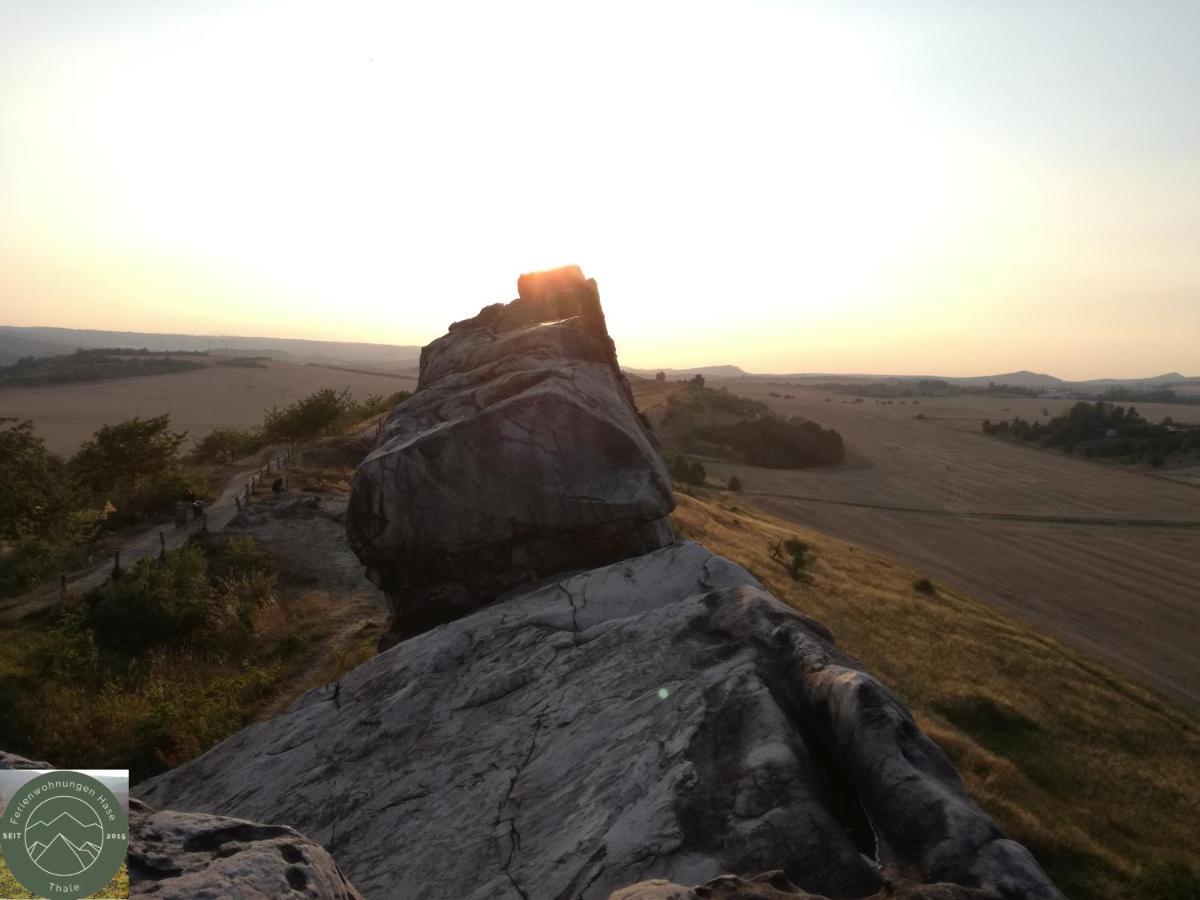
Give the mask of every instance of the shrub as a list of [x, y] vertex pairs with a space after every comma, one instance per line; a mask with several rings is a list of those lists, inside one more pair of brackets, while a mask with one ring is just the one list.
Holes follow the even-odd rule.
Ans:
[[805, 541], [796, 538], [780, 539], [769, 546], [769, 554], [773, 560], [784, 566], [792, 578], [797, 581], [804, 580], [808, 577], [808, 567], [814, 555], [812, 549]]
[[668, 458], [668, 469], [671, 476], [675, 481], [690, 485], [703, 485], [707, 477], [707, 473], [703, 465], [698, 461], [694, 461], [683, 455], [679, 455]]
[[356, 403], [349, 397], [348, 389], [340, 392], [333, 389], [322, 389], [286, 407], [274, 407], [264, 416], [262, 432], [268, 442], [278, 441], [309, 440], [333, 432], [350, 419]]
[[937, 594], [935, 585], [927, 578], [923, 577], [913, 582], [912, 586], [914, 590], [932, 596]]
[[261, 432], [246, 429], [224, 428], [214, 430], [197, 442], [190, 452], [189, 457], [196, 462], [209, 463], [221, 463], [230, 462], [254, 453], [262, 447], [264, 442]]
[[62, 528], [69, 514], [70, 493], [66, 471], [61, 460], [47, 450], [43, 440], [34, 434], [31, 421], [23, 421], [0, 429], [0, 541], [13, 541], [32, 536], [42, 537], [52, 535]]
[[796, 468], [837, 463], [844, 458], [845, 451], [842, 437], [836, 430], [823, 428], [815, 423], [801, 418], [783, 419], [771, 415], [734, 424], [706, 426], [696, 430], [697, 436], [716, 445], [733, 449], [750, 464], [770, 468]]
[[1143, 870], [1134, 880], [1131, 896], [1140, 900], [1192, 900], [1200, 897], [1200, 875], [1183, 864], [1172, 863], [1150, 866]]
[[163, 560], [142, 559], [119, 578], [101, 585], [89, 596], [90, 612], [88, 617], [100, 647], [134, 657], [157, 645], [181, 643], [191, 637], [209, 621], [213, 610], [213, 592], [208, 580], [208, 566], [204, 555], [198, 547], [188, 546], [167, 553]]
[[728, 490], [736, 492], [742, 490], [743, 484], [737, 475], [731, 475], [727, 483]]
[[102, 499], [112, 499], [114, 495], [133, 494], [144, 484], [158, 480], [174, 471], [178, 464], [178, 451], [187, 433], [169, 431], [169, 416], [165, 414], [145, 420], [137, 417], [114, 426], [103, 426], [84, 444], [70, 461], [70, 467], [79, 487], [93, 496]]

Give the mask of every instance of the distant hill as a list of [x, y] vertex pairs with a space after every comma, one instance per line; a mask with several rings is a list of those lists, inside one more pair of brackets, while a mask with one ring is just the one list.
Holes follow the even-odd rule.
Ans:
[[1048, 374], [1026, 370], [978, 376], [905, 375], [860, 373], [750, 373], [733, 364], [682, 369], [657, 369], [625, 368], [628, 372], [644, 377], [651, 377], [659, 371], [664, 371], [669, 379], [677, 380], [699, 374], [714, 378], [743, 378], [761, 381], [785, 381], [795, 383], [912, 381], [923, 380], [937, 380], [961, 386], [985, 386], [991, 383], [1016, 387], [1045, 390], [1071, 389], [1100, 390], [1111, 387], [1166, 387], [1172, 385], [1200, 385], [1200, 376], [1186, 376], [1176, 371], [1151, 377], [1126, 379], [1104, 378], [1073, 382]]
[[208, 351], [213, 355], [228, 353], [239, 356], [257, 355], [285, 361], [318, 363], [326, 365], [355, 366], [396, 371], [411, 368], [419, 362], [420, 347], [415, 346], [239, 336], [170, 334], [69, 329], [65, 328], [0, 326], [0, 365], [11, 364], [21, 357], [61, 355], [79, 348], [87, 349], [113, 347], [145, 348], [158, 351], [177, 350]]
[[624, 371], [642, 377], [653, 377], [660, 371], [664, 372], [667, 377], [674, 380], [693, 377], [698, 374], [705, 377], [724, 378], [754, 377], [736, 365], [715, 365], [684, 369], [644, 369], [628, 367], [624, 367]]

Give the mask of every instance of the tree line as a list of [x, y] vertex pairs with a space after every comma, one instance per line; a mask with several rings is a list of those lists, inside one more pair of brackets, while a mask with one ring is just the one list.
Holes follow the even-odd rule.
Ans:
[[28, 420], [0, 419], [0, 596], [18, 594], [45, 577], [107, 554], [115, 545], [115, 530], [170, 513], [181, 496], [208, 496], [215, 490], [219, 465], [253, 455], [274, 444], [309, 440], [332, 433], [387, 410], [409, 395], [402, 391], [390, 396], [372, 395], [358, 402], [345, 391], [323, 389], [285, 407], [271, 407], [257, 427], [246, 429], [218, 429], [204, 437], [185, 453], [186, 432], [172, 430], [169, 415], [133, 419], [99, 428], [73, 455], [65, 459], [49, 451]]
[[1045, 424], [1035, 419], [1032, 423], [1019, 417], [995, 423], [985, 419], [982, 423], [982, 431], [989, 436], [1000, 436], [1092, 457], [1120, 457], [1130, 462], [1147, 462], [1154, 466], [1162, 466], [1171, 455], [1200, 450], [1200, 426], [1180, 426], [1168, 416], [1156, 424], [1148, 421], [1133, 406], [1127, 407], [1104, 401], [1091, 402], [1076, 402], [1064, 415], [1051, 417]]

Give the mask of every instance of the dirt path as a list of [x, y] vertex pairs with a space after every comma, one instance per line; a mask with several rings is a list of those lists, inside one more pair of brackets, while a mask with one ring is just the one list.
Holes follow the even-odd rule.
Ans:
[[[264, 473], [277, 470], [286, 451], [276, 448], [267, 464], [237, 472], [230, 478], [220, 496], [205, 508], [206, 520], [192, 519], [185, 525], [166, 528], [154, 527], [127, 540], [120, 549], [120, 561], [124, 569], [142, 559], [157, 556], [163, 542], [169, 550], [185, 545], [190, 536], [205, 527], [214, 530], [224, 529], [237, 512], [237, 498], [244, 495], [248, 483], [265, 477]], [[56, 582], [42, 585], [23, 595], [0, 600], [0, 623], [14, 621], [58, 603], [61, 598], [61, 585]], [[68, 588], [74, 593], [86, 593], [106, 581], [112, 574], [113, 559], [106, 559], [87, 568], [67, 575]]]
[[257, 719], [267, 719], [286, 708], [302, 690], [328, 682], [343, 670], [373, 654], [390, 616], [384, 595], [366, 579], [363, 567], [348, 545], [343, 523], [349, 493], [335, 490], [303, 490], [279, 497], [265, 496], [254, 501], [247, 514], [234, 521], [227, 530], [252, 536], [257, 545], [277, 556], [280, 566], [279, 596], [291, 614], [306, 618], [320, 618], [324, 626], [320, 639], [307, 645], [304, 663], [288, 676], [293, 688], [279, 695], [259, 712]]

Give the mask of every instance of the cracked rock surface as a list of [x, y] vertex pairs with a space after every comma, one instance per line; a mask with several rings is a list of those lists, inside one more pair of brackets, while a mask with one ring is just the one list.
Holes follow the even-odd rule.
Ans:
[[378, 444], [356, 473], [346, 520], [350, 544], [392, 602], [394, 645], [332, 684], [306, 693], [278, 717], [250, 726], [188, 763], [137, 786], [138, 796], [161, 807], [289, 824], [328, 848], [365, 897], [427, 900], [593, 900], [649, 900], [907, 897], [913, 900], [1057, 900], [1060, 896], [1028, 851], [1006, 838], [969, 796], [945, 755], [917, 726], [899, 699], [838, 650], [825, 627], [775, 599], [744, 569], [697, 544], [676, 542], [667, 518], [675, 501], [653, 437], [638, 418], [604, 323], [595, 286], [574, 267], [521, 277], [518, 301], [490, 306], [424, 349], [419, 390], [388, 417]]
[[388, 416], [377, 446], [357, 469], [346, 524], [351, 545], [392, 604], [394, 631], [406, 636], [462, 615], [520, 584], [555, 573], [608, 563], [660, 548], [675, 540], [667, 517], [674, 505], [668, 478], [653, 437], [640, 420], [606, 328], [596, 286], [574, 267], [521, 277], [519, 300], [490, 306], [423, 349], [418, 391]]
[[826, 629], [767, 594], [748, 572], [692, 543], [682, 543], [634, 559], [544, 583], [394, 646], [326, 688], [311, 691], [280, 717], [251, 726], [197, 759], [138, 786], [139, 796], [160, 805], [288, 823], [326, 845], [366, 897], [442, 898], [603, 898], [616, 889], [653, 877], [693, 885], [727, 872], [782, 871], [806, 891], [835, 898], [866, 897], [884, 889], [883, 872], [901, 872], [911, 880], [986, 888], [1007, 899], [1059, 897], [1027, 851], [1008, 840], [968, 797], [944, 754], [918, 730], [899, 701], [834, 647]]

